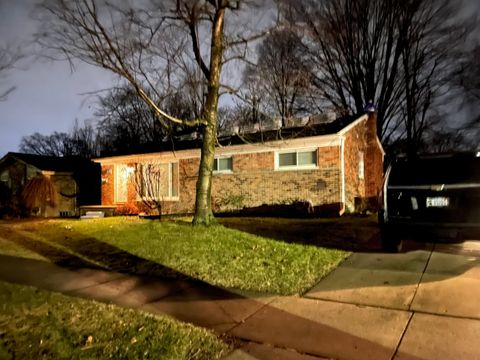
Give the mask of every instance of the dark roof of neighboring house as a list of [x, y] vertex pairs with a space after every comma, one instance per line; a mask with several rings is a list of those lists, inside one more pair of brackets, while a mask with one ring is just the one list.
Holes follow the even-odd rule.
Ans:
[[24, 162], [37, 168], [44, 171], [67, 172], [71, 172], [75, 171], [84, 166], [92, 163], [91, 161], [80, 157], [74, 156], [65, 157], [49, 156], [31, 154], [12, 152], [8, 152], [2, 160], [12, 157]]

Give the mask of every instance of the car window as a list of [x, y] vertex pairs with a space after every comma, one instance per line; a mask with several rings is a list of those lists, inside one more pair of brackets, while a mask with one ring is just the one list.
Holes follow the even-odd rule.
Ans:
[[389, 185], [419, 185], [442, 184], [473, 183], [480, 183], [480, 158], [473, 156], [451, 156], [447, 157], [422, 158], [412, 161], [408, 161], [401, 159], [393, 163], [389, 180]]

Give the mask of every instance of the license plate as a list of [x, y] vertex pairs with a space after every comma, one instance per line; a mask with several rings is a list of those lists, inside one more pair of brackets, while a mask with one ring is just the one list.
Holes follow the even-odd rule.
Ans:
[[426, 207], [448, 207], [449, 205], [449, 198], [447, 197], [427, 197], [426, 200]]

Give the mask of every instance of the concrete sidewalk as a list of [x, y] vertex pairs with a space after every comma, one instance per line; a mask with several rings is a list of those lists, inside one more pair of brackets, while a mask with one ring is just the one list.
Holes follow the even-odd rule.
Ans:
[[415, 251], [402, 254], [354, 254], [338, 268], [305, 295], [307, 298], [354, 304], [358, 306], [381, 308], [391, 311], [397, 310], [410, 315], [408, 324], [405, 328], [395, 354], [394, 359], [480, 359], [480, 349], [477, 344], [480, 337], [480, 305], [478, 301], [480, 294], [480, 242], [468, 242], [463, 244], [451, 245], [436, 245], [427, 251]]
[[47, 262], [0, 255], [0, 280], [29, 285], [70, 295], [94, 299], [140, 309], [151, 312], [168, 314], [178, 319], [212, 329], [218, 333], [236, 337], [240, 348], [229, 355], [229, 359], [310, 359], [319, 358], [358, 359], [393, 359], [480, 358], [480, 349], [477, 345], [480, 334], [480, 307], [477, 300], [480, 293], [480, 259], [475, 256], [433, 252], [429, 250], [396, 255], [382, 254], [353, 254], [350, 258], [303, 297], [276, 297], [260, 294], [232, 292], [214, 287], [199, 281], [177, 281], [128, 275], [100, 270], [87, 269], [69, 270]]

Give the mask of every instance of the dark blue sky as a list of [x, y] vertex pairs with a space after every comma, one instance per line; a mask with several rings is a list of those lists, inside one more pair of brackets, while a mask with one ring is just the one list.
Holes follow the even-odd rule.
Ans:
[[[51, 62], [43, 60], [37, 60], [33, 55], [23, 61], [5, 77], [0, 78], [0, 89], [16, 86], [16, 90], [10, 94], [7, 101], [0, 102], [0, 157], [9, 151], [17, 151], [22, 136], [37, 132], [49, 134], [55, 131], [70, 131], [76, 117], [80, 122], [92, 117], [94, 97], [81, 94], [110, 87], [114, 84], [112, 75], [104, 70], [83, 64], [78, 65], [75, 72], [71, 72], [69, 64], [65, 62]], [[28, 52], [34, 50], [27, 47], [31, 35], [35, 29], [35, 25], [29, 17], [34, 2], [30, 0], [0, 0], [0, 44], [10, 43], [23, 47]]]
[[[0, 78], [0, 90], [14, 85], [18, 88], [9, 96], [8, 100], [0, 103], [0, 158], [8, 151], [17, 151], [22, 136], [29, 135], [38, 132], [45, 134], [50, 134], [54, 131], [68, 131], [72, 129], [76, 117], [82, 124], [84, 120], [92, 118], [94, 107], [94, 97], [81, 94], [111, 87], [115, 82], [114, 78], [108, 71], [82, 64], [72, 73], [68, 64], [64, 62], [49, 62], [36, 60], [32, 55], [19, 64], [18, 68], [11, 71], [6, 78]], [[9, 42], [27, 48], [26, 44], [30, 41], [31, 34], [35, 31], [35, 24], [30, 18], [30, 14], [33, 10], [34, 0], [0, 0], [0, 45]], [[480, 9], [480, 0], [465, 0], [465, 13], [469, 14]]]

